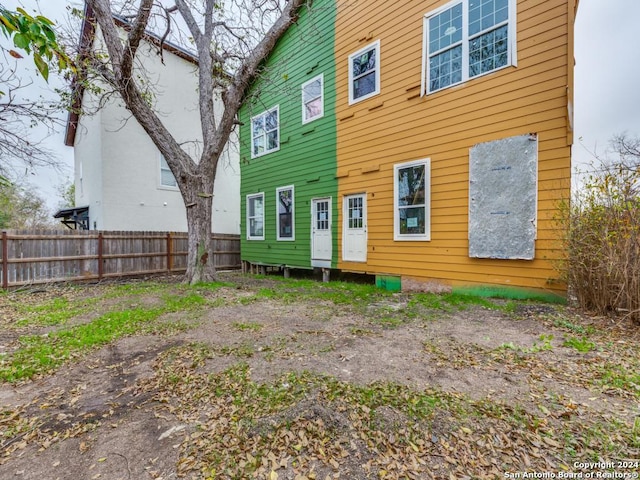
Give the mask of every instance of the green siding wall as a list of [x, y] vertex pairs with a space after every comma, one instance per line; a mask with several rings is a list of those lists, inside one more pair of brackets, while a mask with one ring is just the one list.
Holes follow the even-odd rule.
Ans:
[[[264, 67], [264, 78], [254, 85], [252, 100], [247, 101], [240, 112], [241, 205], [241, 256], [244, 261], [305, 268], [311, 267], [311, 211], [313, 198], [332, 197], [332, 268], [337, 264], [337, 227], [339, 202], [337, 198], [334, 37], [334, 29], [336, 9], [334, 0], [315, 0], [310, 11], [304, 10], [298, 20], [279, 41]], [[280, 150], [251, 159], [251, 118], [277, 105], [280, 112]], [[294, 217], [295, 241], [278, 241], [276, 222], [277, 207], [276, 188], [294, 185]], [[324, 117], [302, 124], [302, 106], [301, 85], [320, 74], [324, 75]], [[264, 192], [264, 240], [247, 240], [246, 195]]]

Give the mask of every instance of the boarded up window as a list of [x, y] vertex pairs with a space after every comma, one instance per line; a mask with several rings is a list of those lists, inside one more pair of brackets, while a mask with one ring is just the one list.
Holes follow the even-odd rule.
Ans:
[[469, 256], [476, 258], [517, 259], [533, 260], [535, 247], [537, 204], [537, 160], [538, 144], [536, 134], [508, 138], [476, 145], [470, 149], [469, 230]]

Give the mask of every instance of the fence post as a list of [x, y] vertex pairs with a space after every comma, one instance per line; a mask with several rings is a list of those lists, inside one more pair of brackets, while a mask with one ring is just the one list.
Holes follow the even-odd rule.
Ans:
[[8, 239], [7, 232], [3, 230], [2, 235], [2, 288], [6, 290], [8, 287]]
[[103, 234], [99, 232], [98, 237], [98, 281], [102, 280], [103, 272]]
[[173, 268], [173, 264], [172, 245], [172, 239], [171, 234], [169, 231], [167, 234], [167, 267], [168, 273], [171, 273]]

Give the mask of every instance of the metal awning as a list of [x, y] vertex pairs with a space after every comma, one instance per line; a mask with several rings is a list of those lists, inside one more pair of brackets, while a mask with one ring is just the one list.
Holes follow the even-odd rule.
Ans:
[[53, 218], [62, 218], [61, 222], [71, 229], [80, 230], [89, 230], [89, 206], [85, 206], [83, 207], [75, 207], [62, 209], [55, 213]]

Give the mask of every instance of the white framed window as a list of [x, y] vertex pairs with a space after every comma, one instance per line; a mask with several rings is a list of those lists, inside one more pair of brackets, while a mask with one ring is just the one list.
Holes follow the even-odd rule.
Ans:
[[252, 136], [251, 147], [251, 156], [254, 158], [279, 150], [280, 144], [280, 139], [279, 130], [280, 126], [279, 117], [279, 106], [276, 106], [256, 116], [251, 119], [251, 132]]
[[516, 16], [514, 0], [454, 0], [448, 4], [425, 15], [424, 22], [422, 94], [434, 92], [466, 81], [472, 78], [516, 64], [515, 38], [516, 34], [515, 22]]
[[430, 240], [430, 158], [394, 165], [394, 240], [415, 240], [426, 241]]
[[287, 241], [291, 241], [295, 240], [294, 199], [294, 185], [278, 188], [276, 191], [277, 217], [276, 218], [277, 240]]
[[324, 82], [323, 73], [302, 84], [302, 123], [304, 124], [320, 118], [324, 115]]
[[365, 47], [350, 55], [348, 59], [349, 77], [349, 104], [351, 104], [367, 99], [380, 93], [380, 40], [377, 41]]
[[160, 186], [164, 188], [178, 189], [177, 182], [172, 172], [169, 167], [167, 162], [164, 156], [160, 153]]
[[264, 240], [264, 192], [247, 195], [246, 200], [247, 240]]

